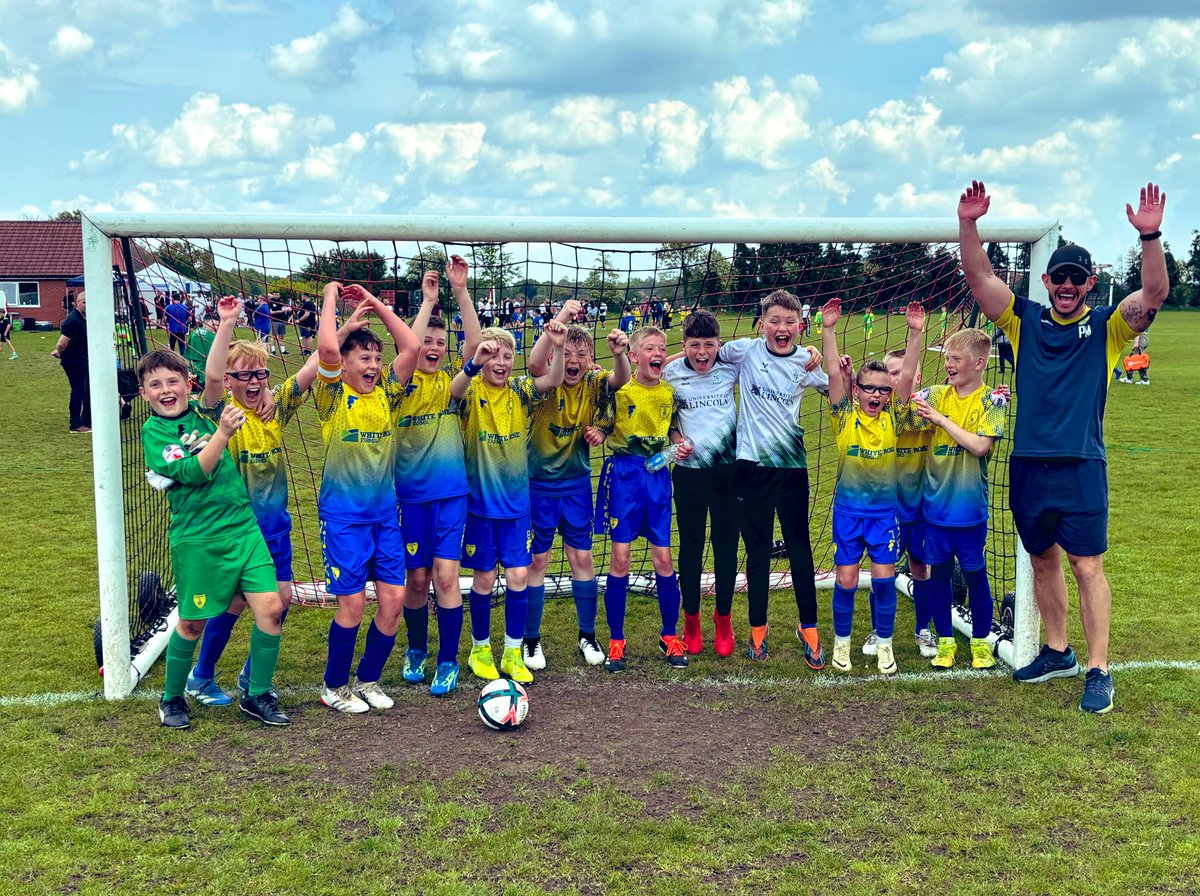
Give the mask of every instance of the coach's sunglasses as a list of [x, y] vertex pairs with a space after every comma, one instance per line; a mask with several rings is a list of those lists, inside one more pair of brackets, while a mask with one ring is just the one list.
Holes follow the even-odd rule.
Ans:
[[859, 390], [869, 394], [877, 394], [886, 395], [891, 394], [893, 390], [890, 385], [860, 384], [856, 384]]
[[249, 382], [253, 380], [266, 380], [270, 375], [269, 369], [265, 368], [261, 368], [256, 370], [247, 370], [229, 371], [228, 375], [233, 378], [243, 382]]
[[1049, 275], [1052, 284], [1057, 285], [1063, 285], [1069, 277], [1072, 284], [1076, 286], [1080, 286], [1084, 285], [1090, 275], [1081, 271], [1056, 271]]

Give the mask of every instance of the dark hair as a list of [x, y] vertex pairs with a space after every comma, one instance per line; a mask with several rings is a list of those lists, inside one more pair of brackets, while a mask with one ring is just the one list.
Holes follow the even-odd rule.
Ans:
[[716, 316], [707, 311], [699, 310], [691, 313], [685, 318], [683, 329], [683, 339], [696, 338], [720, 338], [720, 323]]
[[855, 384], [861, 386], [861, 378], [864, 373], [871, 372], [877, 372], [881, 373], [885, 376], [889, 376], [886, 365], [883, 362], [876, 359], [868, 359], [861, 364], [855, 377]]
[[581, 344], [586, 346], [592, 353], [594, 358], [594, 346], [592, 334], [587, 331], [584, 327], [572, 324], [568, 328], [565, 344]]
[[440, 330], [445, 331], [447, 327], [444, 319], [438, 316], [435, 316], [430, 318], [427, 324], [427, 330]]
[[379, 336], [366, 327], [350, 333], [341, 347], [340, 353], [344, 355], [351, 351], [364, 349], [382, 351], [383, 343]]
[[139, 386], [143, 383], [144, 377], [152, 371], [162, 368], [181, 374], [186, 378], [190, 376], [188, 364], [179, 353], [169, 349], [157, 349], [146, 354], [139, 359], [136, 370]]

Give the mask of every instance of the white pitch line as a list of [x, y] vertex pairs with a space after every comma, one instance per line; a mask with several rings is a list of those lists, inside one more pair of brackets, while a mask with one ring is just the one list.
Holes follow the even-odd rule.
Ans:
[[[875, 674], [842, 676], [832, 674], [795, 678], [761, 678], [745, 676], [718, 678], [710, 676], [688, 678], [686, 674], [674, 680], [638, 681], [637, 685], [660, 688], [685, 687], [716, 688], [745, 687], [779, 688], [790, 687], [837, 688], [890, 683], [927, 683], [998, 678], [1007, 678], [1010, 673], [1004, 669], [982, 670], [962, 668], [940, 671], [905, 672], [886, 677]], [[98, 702], [103, 699], [102, 692], [76, 691], [27, 695], [0, 696], [0, 708], [53, 706], [72, 703]], [[1135, 660], [1112, 664], [1110, 670], [1120, 673], [1147, 671], [1177, 671], [1200, 672], [1200, 661], [1186, 660]], [[279, 688], [280, 695], [287, 697], [311, 696], [316, 691], [310, 687]], [[137, 701], [158, 701], [161, 695], [156, 691], [136, 691], [127, 699]]]

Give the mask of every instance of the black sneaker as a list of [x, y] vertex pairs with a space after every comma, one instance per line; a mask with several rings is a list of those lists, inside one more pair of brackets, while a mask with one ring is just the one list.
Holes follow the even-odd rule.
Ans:
[[168, 699], [163, 699], [160, 703], [158, 712], [162, 726], [174, 729], [182, 730], [190, 728], [191, 720], [189, 707], [183, 695]]
[[290, 718], [278, 707], [275, 696], [269, 692], [258, 695], [246, 695], [241, 698], [239, 705], [242, 713], [258, 720], [267, 725], [280, 727], [290, 725]]
[[687, 668], [689, 663], [682, 640], [673, 635], [666, 637], [660, 637], [659, 648], [666, 658], [668, 665], [675, 669]]
[[1082, 711], [1099, 714], [1107, 713], [1112, 710], [1113, 706], [1114, 687], [1111, 675], [1094, 666], [1086, 672], [1084, 692], [1079, 706]]
[[1078, 674], [1080, 670], [1073, 650], [1068, 646], [1064, 653], [1053, 650], [1044, 644], [1039, 653], [1031, 663], [1013, 672], [1014, 681], [1026, 683], [1038, 683], [1061, 677], [1072, 677]]

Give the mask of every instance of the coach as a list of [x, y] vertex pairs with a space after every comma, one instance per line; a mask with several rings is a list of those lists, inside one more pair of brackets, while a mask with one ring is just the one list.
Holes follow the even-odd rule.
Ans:
[[990, 201], [983, 183], [974, 181], [961, 196], [958, 207], [961, 264], [978, 307], [1009, 336], [1015, 355], [1016, 423], [1010, 465], [1010, 503], [1017, 532], [1032, 561], [1035, 593], [1048, 640], [1032, 663], [1014, 672], [1017, 682], [1038, 682], [1077, 675], [1080, 668], [1067, 639], [1067, 588], [1061, 558], [1065, 551], [1079, 589], [1081, 618], [1088, 649], [1088, 667], [1080, 709], [1100, 714], [1112, 709], [1114, 691], [1107, 658], [1112, 595], [1102, 567], [1107, 546], [1108, 488], [1102, 422], [1111, 370], [1130, 339], [1150, 326], [1169, 292], [1168, 277], [1160, 231], [1166, 197], [1153, 182], [1142, 188], [1138, 210], [1126, 205], [1127, 220], [1139, 233], [1142, 246], [1142, 288], [1126, 297], [1118, 307], [1089, 308], [1085, 299], [1096, 283], [1089, 252], [1077, 245], [1063, 245], [1052, 254], [1042, 281], [1048, 293], [1049, 307], [1014, 295], [1006, 283], [995, 276], [980, 239], [976, 222], [988, 211]]
[[70, 391], [69, 405], [70, 431], [74, 433], [89, 433], [91, 429], [86, 312], [86, 295], [82, 292], [76, 297], [74, 309], [68, 314], [61, 327], [61, 334], [51, 355], [59, 360], [69, 381]]

